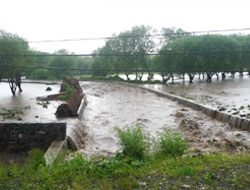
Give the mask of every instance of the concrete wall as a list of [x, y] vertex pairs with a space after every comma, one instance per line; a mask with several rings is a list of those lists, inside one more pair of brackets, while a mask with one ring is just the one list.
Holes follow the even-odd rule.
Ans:
[[0, 123], [0, 152], [18, 152], [27, 151], [36, 148], [38, 148], [42, 150], [46, 150], [54, 140], [64, 140], [66, 137], [66, 123]]
[[132, 84], [122, 82], [118, 82], [118, 83], [125, 84], [132, 87], [138, 87], [145, 90], [152, 92], [158, 95], [158, 96], [165, 97], [174, 101], [176, 101], [181, 104], [183, 105], [191, 108], [198, 111], [202, 111], [205, 114], [213, 119], [215, 119], [218, 121], [225, 123], [227, 123], [232, 127], [247, 131], [249, 131], [250, 133], [250, 120], [242, 118], [225, 113], [219, 111], [206, 106], [198, 103], [191, 100], [184, 99], [184, 98], [167, 93], [160, 92], [149, 88]]

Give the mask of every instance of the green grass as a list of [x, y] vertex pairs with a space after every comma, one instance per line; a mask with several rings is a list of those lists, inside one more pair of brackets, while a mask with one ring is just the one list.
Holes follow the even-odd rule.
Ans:
[[60, 100], [64, 101], [69, 99], [72, 93], [74, 93], [76, 90], [75, 89], [71, 87], [67, 84], [66, 91], [65, 90], [65, 94], [66, 95], [60, 96]]
[[[64, 155], [60, 155], [52, 165], [46, 167], [42, 152], [36, 150], [30, 151], [28, 162], [22, 165], [13, 163], [7, 164], [0, 164], [0, 190], [5, 189], [27, 189], [31, 190], [60, 189], [66, 190], [71, 189], [77, 190], [88, 189], [101, 189], [105, 190], [112, 189], [161, 189], [183, 189], [184, 184], [190, 186], [190, 189], [248, 189], [250, 182], [250, 153], [234, 155], [210, 154], [201, 155], [203, 154], [186, 153], [186, 142], [181, 135], [177, 133], [168, 131], [159, 133], [159, 140], [152, 141], [150, 147], [157, 147], [149, 155], [149, 138], [144, 134], [139, 126], [123, 129], [116, 128], [123, 148], [122, 152], [110, 158], [96, 157], [88, 159], [81, 155], [76, 153], [70, 153], [72, 159], [66, 159], [68, 152]], [[152, 142], [157, 144], [152, 146]]]
[[31, 154], [29, 162], [24, 165], [12, 164], [8, 165], [0, 164], [0, 189], [74, 189], [144, 189], [144, 184], [151, 189], [157, 189], [162, 185], [174, 189], [180, 189], [183, 184], [189, 185], [191, 189], [199, 189], [206, 186], [206, 189], [247, 189], [250, 182], [250, 154], [232, 155], [209, 154], [202, 156], [194, 156], [188, 155], [181, 157], [167, 157], [163, 155], [153, 155], [149, 157], [142, 162], [125, 157], [121, 158], [118, 156], [108, 159], [99, 157], [88, 160], [77, 153], [71, 161], [64, 161], [60, 158], [50, 166], [45, 166], [41, 153], [37, 151]]
[[182, 156], [187, 150], [187, 143], [183, 136], [180, 133], [176, 132], [166, 131], [158, 134], [158, 140], [159, 148], [159, 152], [167, 156], [171, 156], [175, 157], [178, 156]]
[[125, 157], [129, 157], [134, 159], [143, 160], [145, 159], [148, 154], [149, 150], [148, 151], [149, 148], [147, 140], [145, 134], [144, 135], [140, 127], [141, 126], [134, 126], [136, 127], [126, 128], [124, 129], [116, 128], [120, 141], [121, 145], [123, 149], [122, 153]]

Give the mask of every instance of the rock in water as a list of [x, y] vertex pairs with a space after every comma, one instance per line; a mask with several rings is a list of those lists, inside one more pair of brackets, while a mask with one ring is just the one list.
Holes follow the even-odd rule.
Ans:
[[61, 87], [60, 92], [65, 92], [67, 90], [68, 86], [69, 86], [74, 89], [75, 89], [80, 93], [82, 93], [82, 88], [80, 86], [79, 81], [74, 78], [70, 76], [65, 76], [62, 83]]
[[46, 90], [47, 91], [52, 91], [52, 88], [51, 87], [47, 87]]

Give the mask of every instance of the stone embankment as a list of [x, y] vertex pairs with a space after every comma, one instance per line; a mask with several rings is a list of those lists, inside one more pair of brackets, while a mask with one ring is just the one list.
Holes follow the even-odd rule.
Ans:
[[85, 134], [84, 132], [84, 128], [78, 116], [83, 110], [86, 104], [86, 99], [84, 94], [77, 80], [68, 76], [64, 78], [62, 83], [60, 92], [57, 94], [55, 94], [44, 97], [37, 98], [38, 101], [54, 101], [62, 102], [58, 107], [56, 111], [57, 121], [49, 123], [45, 123], [41, 120], [40, 122], [25, 121], [21, 122], [19, 121], [15, 122], [10, 120], [5, 123], [0, 123], [0, 152], [10, 153], [27, 152], [32, 149], [40, 149], [44, 151], [48, 150], [45, 155], [47, 162], [51, 162], [58, 153], [66, 148], [69, 148], [75, 150], [81, 148], [84, 143], [82, 140]]
[[[171, 100], [176, 101], [181, 104], [191, 108], [198, 111], [202, 111], [205, 114], [213, 119], [215, 119], [218, 121], [225, 123], [229, 123], [230, 126], [234, 128], [236, 128], [250, 132], [250, 120], [242, 118], [219, 111], [206, 106], [198, 103], [191, 100], [185, 99], [181, 97], [177, 96], [167, 93], [160, 92], [146, 87], [140, 86], [139, 87], [141, 88], [147, 90], [156, 94], [162, 97], [166, 97]], [[137, 87], [139, 86], [136, 85], [126, 83], [128, 86]]]
[[50, 145], [54, 140], [60, 141], [65, 139], [66, 135], [66, 123], [0, 123], [0, 152], [26, 152], [32, 149], [36, 149], [38, 148], [45, 151]]
[[84, 99], [84, 95], [78, 81], [72, 77], [68, 76], [66, 76], [63, 81], [60, 91], [61, 93], [65, 93], [65, 103], [63, 103], [58, 107], [56, 112], [56, 116], [60, 118], [67, 117], [74, 117], [78, 116], [78, 110], [81, 104], [83, 99]]

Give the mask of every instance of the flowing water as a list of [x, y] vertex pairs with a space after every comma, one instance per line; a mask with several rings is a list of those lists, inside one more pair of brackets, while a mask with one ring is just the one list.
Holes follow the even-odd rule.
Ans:
[[204, 114], [183, 106], [166, 98], [158, 96], [154, 93], [149, 92], [138, 87], [130, 87], [124, 84], [112, 82], [82, 82], [81, 85], [87, 97], [88, 103], [82, 116], [82, 121], [86, 128], [86, 134], [88, 134], [85, 140], [85, 148], [80, 151], [89, 155], [98, 154], [111, 155], [120, 150], [118, 138], [114, 128], [117, 127], [123, 128], [127, 126], [134, 126], [137, 124], [141, 126], [143, 131], [150, 134], [152, 136], [156, 136], [156, 133], [167, 129], [181, 131], [188, 140], [192, 148], [198, 151], [221, 151], [230, 149], [235, 151], [250, 150], [250, 133], [231, 129], [228, 125], [212, 120]]
[[210, 83], [204, 82], [202, 83], [196, 82], [192, 84], [186, 83], [180, 83], [164, 85], [159, 84], [153, 85], [143, 85], [145, 86], [162, 92], [166, 92], [174, 94], [189, 99], [193, 100], [200, 103], [230, 114], [237, 115], [244, 118], [250, 118], [250, 77], [246, 76], [243, 78], [238, 77], [233, 79], [229, 78], [223, 81], [217, 81], [215, 80]]
[[[152, 137], [156, 136], [158, 132], [168, 129], [171, 130], [176, 130], [184, 134], [190, 145], [190, 149], [203, 152], [214, 151], [245, 151], [250, 150], [250, 133], [231, 128], [227, 125], [213, 120], [202, 113], [183, 106], [175, 102], [138, 87], [132, 87], [125, 84], [113, 82], [82, 82], [80, 83], [87, 98], [88, 103], [80, 117], [84, 126], [83, 131], [78, 120], [63, 120], [69, 123], [67, 134], [73, 138], [77, 135], [77, 142], [85, 144], [82, 146], [78, 146], [80, 152], [84, 154], [91, 155], [101, 154], [108, 156], [112, 155], [121, 149], [115, 127], [123, 128], [129, 126], [141, 125], [143, 131], [147, 133]], [[0, 83], [0, 108], [9, 108], [30, 106], [30, 108], [24, 110], [23, 121], [28, 122], [49, 122], [58, 121], [54, 114], [59, 102], [53, 101], [45, 107], [38, 104], [37, 97], [58, 93], [60, 85], [49, 85], [53, 90], [49, 92], [45, 91], [48, 85], [27, 83], [23, 83], [23, 92], [16, 95], [12, 96], [7, 83]], [[191, 92], [190, 88], [197, 89], [203, 88], [199, 92], [205, 95], [209, 88], [207, 86], [212, 85], [217, 86], [214, 90], [230, 92], [230, 85], [229, 81], [224, 81], [226, 86], [228, 82], [228, 87], [221, 88], [225, 85], [220, 83], [192, 85], [186, 85], [186, 87]], [[249, 80], [240, 81], [239, 79], [233, 81], [238, 82], [238, 86], [242, 85], [242, 92], [246, 93], [244, 97], [248, 99], [246, 86]], [[161, 86], [153, 86], [154, 88], [163, 89], [168, 88]], [[219, 100], [224, 100], [225, 96], [219, 99], [220, 94], [217, 94]], [[231, 90], [235, 93], [235, 87], [231, 87]], [[237, 100], [236, 95], [232, 95], [233, 99]], [[172, 87], [178, 89], [181, 85]], [[5, 120], [5, 122], [11, 122], [14, 120]], [[75, 121], [79, 128], [75, 128]], [[1, 121], [4, 119], [0, 117]]]

